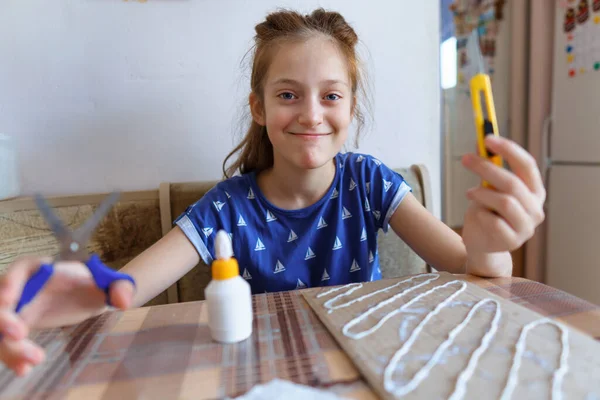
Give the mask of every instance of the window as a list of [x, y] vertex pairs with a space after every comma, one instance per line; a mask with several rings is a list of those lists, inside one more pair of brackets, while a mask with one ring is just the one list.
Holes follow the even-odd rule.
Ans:
[[457, 83], [457, 42], [455, 37], [450, 37], [441, 44], [440, 56], [441, 74], [441, 83], [442, 89], [449, 89], [455, 87]]

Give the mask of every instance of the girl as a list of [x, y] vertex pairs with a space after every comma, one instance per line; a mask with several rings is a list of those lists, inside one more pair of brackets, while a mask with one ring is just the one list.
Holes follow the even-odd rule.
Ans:
[[[381, 278], [376, 250], [378, 230], [390, 227], [428, 263], [441, 270], [491, 277], [511, 275], [512, 265], [509, 251], [516, 249], [532, 236], [535, 228], [545, 218], [541, 208], [546, 194], [534, 158], [513, 142], [498, 138], [487, 138], [487, 147], [507, 160], [515, 174], [474, 155], [464, 156], [463, 165], [496, 187], [496, 191], [478, 187], [466, 193], [471, 202], [466, 214], [462, 238], [426, 211], [416, 199], [402, 177], [369, 155], [340, 153], [353, 120], [363, 121], [357, 99], [362, 83], [355, 49], [358, 37], [340, 14], [319, 9], [308, 15], [285, 11], [271, 13], [256, 29], [249, 104], [253, 121], [244, 140], [225, 160], [224, 171], [228, 179], [220, 183], [178, 218], [172, 231], [124, 267], [123, 271], [133, 276], [137, 283], [137, 292], [127, 281], [117, 281], [111, 287], [109, 295], [112, 304], [121, 309], [143, 305], [179, 279], [202, 259], [209, 266], [214, 256], [214, 241], [217, 230], [223, 229], [231, 234], [241, 273], [251, 284], [253, 292], [288, 290], [306, 286], [333, 285]], [[29, 257], [17, 260], [0, 282], [0, 333], [5, 337], [0, 343], [0, 360], [19, 374], [24, 375], [44, 358], [43, 350], [27, 338], [29, 327], [53, 327], [76, 323], [106, 310], [103, 294], [96, 287], [86, 267], [80, 264], [57, 263], [55, 273], [38, 297], [17, 316], [13, 311], [28, 277], [47, 259]], [[239, 153], [238, 157], [228, 168], [227, 161]]]

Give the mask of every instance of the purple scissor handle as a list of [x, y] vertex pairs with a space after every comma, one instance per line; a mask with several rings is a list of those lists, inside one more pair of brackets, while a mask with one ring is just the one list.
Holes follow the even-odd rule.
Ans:
[[[78, 261], [83, 263], [88, 267], [97, 286], [107, 294], [107, 304], [110, 304], [108, 294], [110, 285], [117, 280], [128, 280], [135, 286], [135, 280], [129, 275], [115, 271], [103, 264], [97, 255], [88, 253], [85, 246], [99, 223], [119, 197], [119, 193], [113, 192], [101, 203], [93, 215], [79, 228], [74, 231], [67, 229], [41, 195], [36, 195], [35, 200], [37, 205], [60, 244], [60, 252], [54, 261]], [[16, 307], [17, 313], [36, 296], [53, 274], [54, 268], [52, 264], [42, 264], [36, 273], [31, 276], [25, 285], [20, 299]]]

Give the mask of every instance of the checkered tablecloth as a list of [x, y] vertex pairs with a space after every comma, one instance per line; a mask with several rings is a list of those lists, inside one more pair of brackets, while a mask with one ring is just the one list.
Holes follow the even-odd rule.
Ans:
[[[32, 337], [46, 349], [48, 358], [26, 378], [17, 378], [7, 369], [0, 368], [0, 398], [5, 399], [80, 399], [109, 399], [124, 398], [165, 399], [184, 398], [195, 399], [232, 397], [245, 393], [255, 384], [267, 382], [274, 378], [286, 379], [302, 384], [324, 388], [350, 398], [376, 398], [353, 365], [304, 300], [299, 291], [257, 295], [253, 297], [255, 317], [253, 336], [245, 342], [232, 345], [222, 345], [212, 342], [208, 331], [206, 309], [203, 301], [134, 309], [129, 311], [108, 313], [70, 328], [47, 330], [34, 333]], [[484, 280], [471, 277], [462, 277], [481, 287], [542, 314], [558, 319], [595, 337], [600, 337], [600, 307], [542, 284], [517, 278]]]

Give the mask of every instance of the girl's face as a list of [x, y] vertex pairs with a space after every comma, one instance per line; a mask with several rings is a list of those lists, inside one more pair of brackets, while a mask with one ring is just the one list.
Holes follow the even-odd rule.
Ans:
[[264, 105], [251, 95], [250, 101], [255, 121], [262, 125], [266, 125], [268, 135], [273, 145], [275, 165], [288, 164], [301, 169], [315, 169], [329, 163], [340, 150], [348, 135], [348, 128], [352, 120], [354, 100], [345, 59], [333, 42], [323, 38], [316, 38], [303, 42], [285, 44], [275, 51], [264, 85]]

